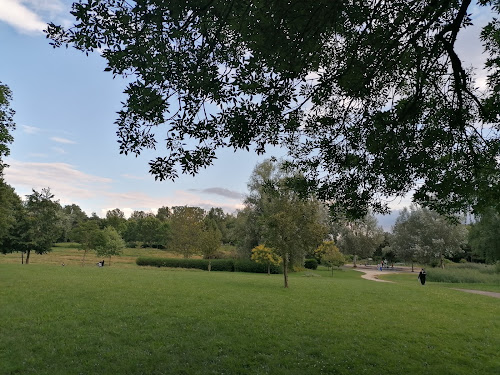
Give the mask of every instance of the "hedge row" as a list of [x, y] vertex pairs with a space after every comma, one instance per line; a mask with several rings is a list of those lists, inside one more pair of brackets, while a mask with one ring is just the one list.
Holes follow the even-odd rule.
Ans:
[[[204, 270], [208, 270], [209, 261], [205, 259], [172, 258], [137, 257], [136, 264], [140, 266], [170, 267], [173, 268], [191, 268]], [[220, 259], [211, 260], [211, 271], [241, 272], [267, 273], [267, 265], [257, 263], [250, 260]], [[277, 266], [272, 265], [270, 270], [272, 274], [282, 273], [282, 268]]]

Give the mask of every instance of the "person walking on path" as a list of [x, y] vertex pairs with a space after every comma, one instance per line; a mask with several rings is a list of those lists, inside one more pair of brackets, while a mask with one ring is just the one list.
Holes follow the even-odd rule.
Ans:
[[419, 274], [418, 277], [418, 278], [423, 286], [424, 284], [425, 286], [426, 278], [426, 274], [425, 269], [422, 269]]

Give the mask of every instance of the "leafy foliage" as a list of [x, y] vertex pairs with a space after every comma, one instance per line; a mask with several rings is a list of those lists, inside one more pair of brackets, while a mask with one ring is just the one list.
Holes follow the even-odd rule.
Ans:
[[305, 259], [304, 263], [304, 267], [307, 269], [309, 269], [316, 270], [318, 266], [318, 262], [316, 259], [312, 258], [310, 259]]
[[272, 265], [278, 266], [282, 261], [282, 259], [274, 253], [272, 249], [265, 246], [265, 245], [261, 244], [252, 249], [251, 260], [257, 263], [266, 265], [268, 270], [268, 274], [270, 274]]
[[40, 255], [49, 252], [59, 235], [60, 226], [58, 213], [60, 206], [58, 202], [53, 200], [54, 196], [51, 192], [49, 188], [45, 188], [40, 192], [33, 190], [32, 194], [28, 195], [22, 205], [15, 212], [15, 221], [5, 242], [4, 240], [5, 251], [12, 252], [21, 252], [26, 254], [26, 264], [30, 263], [29, 262], [31, 250]]
[[274, 253], [282, 259], [284, 274], [284, 285], [288, 288], [288, 269], [297, 264], [302, 265], [305, 254], [311, 252], [324, 238], [327, 232], [321, 204], [313, 198], [301, 196], [288, 187], [288, 181], [295, 176], [283, 170], [282, 165], [267, 159], [255, 167], [248, 184], [249, 194], [245, 201], [247, 214], [246, 219], [253, 231], [247, 233], [252, 234], [252, 240], [265, 244], [268, 248], [272, 248]]
[[340, 222], [339, 238], [337, 243], [343, 254], [348, 254], [353, 255], [354, 266], [356, 266], [356, 259], [358, 256], [363, 257], [368, 257], [372, 255], [377, 248], [384, 240], [384, 233], [381, 227], [378, 226], [376, 218], [372, 214], [368, 214], [361, 219], [350, 221], [344, 220]]
[[486, 210], [480, 217], [478, 221], [471, 226], [469, 233], [469, 243], [472, 249], [473, 254], [477, 259], [492, 263], [500, 260], [500, 234], [499, 230], [500, 226], [500, 215], [493, 209]]
[[[141, 266], [165, 267], [209, 270], [209, 259], [194, 259], [164, 258], [142, 257], [138, 257], [136, 260], [136, 264]], [[240, 272], [263, 273], [269, 272], [267, 268], [264, 264], [260, 264], [249, 260], [215, 259], [210, 261], [212, 271]], [[271, 273], [280, 273], [279, 267], [275, 266], [271, 266]]]
[[329, 267], [332, 271], [333, 276], [333, 267], [342, 267], [345, 263], [345, 258], [333, 241], [326, 241], [318, 247], [316, 253], [321, 256], [321, 263]]
[[12, 99], [12, 93], [8, 86], [0, 82], [0, 178], [3, 173], [3, 169], [7, 166], [4, 162], [3, 159], [10, 154], [10, 151], [8, 145], [13, 142], [13, 138], [12, 133], [15, 129], [15, 124], [13, 118], [15, 112], [10, 106], [10, 102]]
[[428, 209], [412, 206], [409, 210], [405, 208], [399, 215], [393, 228], [393, 234], [391, 247], [400, 258], [407, 260], [413, 260], [415, 259], [428, 264], [434, 259], [438, 259], [442, 268], [444, 266], [444, 257], [449, 256], [462, 251], [462, 247], [465, 243], [467, 234], [465, 226], [451, 222], [436, 212]]
[[[443, 213], [455, 213], [469, 207], [499, 206], [500, 191], [499, 142], [500, 23], [495, 18], [482, 30], [481, 39], [489, 56], [485, 66], [490, 72], [485, 93], [479, 92], [474, 81], [474, 69], [465, 69], [455, 47], [460, 32], [471, 24], [478, 9], [470, 1], [333, 2], [328, 0], [275, 2], [242, 0], [210, 1], [188, 0], [180, 2], [149, 0], [133, 2], [110, 0], [83, 0], [73, 4], [74, 26], [68, 29], [52, 24], [46, 30], [54, 46], [71, 45], [86, 53], [98, 50], [107, 62], [106, 70], [129, 79], [125, 100], [116, 122], [121, 152], [137, 154], [157, 146], [156, 128], [164, 125], [157, 133], [165, 142], [166, 154], [150, 161], [150, 171], [157, 179], [176, 178], [180, 172], [194, 174], [214, 161], [219, 148], [254, 149], [260, 154], [270, 145], [286, 146], [293, 161], [289, 165], [303, 171], [293, 186], [305, 194], [314, 191], [319, 199], [328, 201], [334, 210], [359, 218], [368, 213], [388, 211], [384, 197], [403, 195], [415, 189], [415, 201]], [[479, 1], [482, 6], [493, 5], [493, 12], [499, 12], [498, 1]]]
[[13, 188], [0, 178], [0, 252], [5, 253], [9, 252], [8, 246], [9, 240], [9, 236], [12, 235], [11, 230], [16, 224], [16, 218], [22, 210], [22, 203], [20, 197], [15, 192]]
[[125, 247], [125, 243], [115, 228], [111, 227], [107, 227], [98, 232], [98, 236], [97, 245], [95, 249], [97, 255], [107, 257], [109, 258], [109, 265], [111, 265], [111, 257], [114, 255], [120, 255]]

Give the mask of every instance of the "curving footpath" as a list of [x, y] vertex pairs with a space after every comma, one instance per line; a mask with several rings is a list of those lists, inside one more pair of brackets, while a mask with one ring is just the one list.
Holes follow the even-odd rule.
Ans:
[[[347, 265], [346, 267], [363, 273], [362, 278], [373, 281], [381, 282], [394, 283], [394, 282], [386, 280], [380, 279], [377, 276], [384, 275], [400, 273], [412, 273], [411, 267], [401, 267], [385, 269], [382, 271], [378, 270], [375, 266], [369, 266], [359, 265], [356, 269], [351, 265]], [[492, 297], [496, 298], [500, 298], [500, 293], [487, 291], [466, 289], [452, 288], [451, 289], [464, 292], [483, 295]], [[413, 274], [418, 275], [417, 267], [413, 273]]]
[[[387, 268], [382, 271], [378, 270], [375, 266], [371, 266], [359, 265], [354, 269], [352, 265], [348, 265], [345, 267], [364, 273], [361, 277], [365, 279], [380, 282], [394, 283], [392, 281], [384, 280], [377, 277], [383, 275], [403, 273], [412, 273], [411, 267], [401, 267]], [[419, 271], [415, 268], [413, 274], [418, 275]]]

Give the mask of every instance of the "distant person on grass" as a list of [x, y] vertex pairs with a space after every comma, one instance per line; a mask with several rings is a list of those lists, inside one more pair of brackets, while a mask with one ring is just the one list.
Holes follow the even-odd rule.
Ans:
[[422, 269], [419, 274], [418, 277], [418, 278], [423, 286], [424, 284], [425, 286], [426, 278], [426, 274], [425, 269]]

